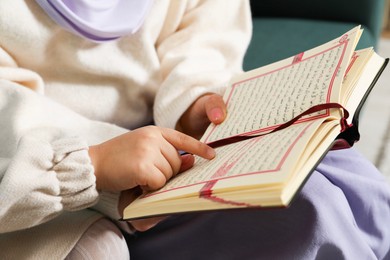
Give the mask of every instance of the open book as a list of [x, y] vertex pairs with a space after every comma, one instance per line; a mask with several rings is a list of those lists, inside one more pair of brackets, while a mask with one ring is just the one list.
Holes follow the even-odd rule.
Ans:
[[132, 219], [177, 213], [235, 208], [270, 207], [287, 207], [328, 150], [349, 147], [359, 139], [358, 126], [358, 114], [364, 102], [388, 61], [376, 54], [372, 48], [355, 50], [362, 31], [359, 25], [338, 38], [312, 49], [272, 64], [241, 74], [233, 79], [224, 96], [228, 112], [226, 120], [220, 125], [210, 125], [201, 140], [216, 148], [216, 158], [210, 161], [197, 157], [193, 167], [173, 178], [161, 189], [141, 196], [124, 209], [124, 219]]

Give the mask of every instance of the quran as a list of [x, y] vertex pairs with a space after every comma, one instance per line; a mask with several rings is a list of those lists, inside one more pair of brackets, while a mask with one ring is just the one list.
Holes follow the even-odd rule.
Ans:
[[357, 26], [339, 37], [324, 44], [291, 57], [241, 74], [232, 79], [224, 95], [224, 100], [227, 106], [227, 117], [221, 125], [209, 125], [201, 140], [216, 149], [216, 157], [211, 161], [196, 156], [193, 167], [169, 180], [161, 189], [143, 194], [125, 208], [123, 219], [132, 219], [189, 212], [241, 208], [287, 207], [292, 201], [321, 160], [330, 149], [342, 149], [351, 147], [359, 139], [358, 124], [359, 113], [372, 88], [388, 63], [388, 59], [382, 58], [371, 48], [356, 50], [357, 43], [363, 31]]

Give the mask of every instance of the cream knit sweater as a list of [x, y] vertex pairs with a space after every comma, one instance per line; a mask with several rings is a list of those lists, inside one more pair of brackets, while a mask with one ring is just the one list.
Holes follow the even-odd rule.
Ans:
[[118, 218], [117, 205], [117, 194], [96, 191], [93, 170], [88, 154], [88, 146], [99, 143], [134, 128], [150, 123], [154, 119], [157, 125], [173, 128], [180, 116], [196, 98], [207, 92], [221, 91], [232, 75], [240, 71], [243, 55], [248, 43], [251, 31], [249, 4], [243, 0], [156, 0], [142, 28], [134, 35], [116, 41], [99, 44], [90, 42], [66, 31], [57, 25], [31, 0], [0, 0], [0, 7], [0, 258], [30, 259], [60, 259], [66, 255], [86, 229], [103, 214], [114, 219]]

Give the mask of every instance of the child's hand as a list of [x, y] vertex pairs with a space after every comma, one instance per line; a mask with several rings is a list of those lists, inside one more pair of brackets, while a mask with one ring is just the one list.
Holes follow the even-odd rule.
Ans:
[[215, 151], [205, 144], [191, 137], [177, 131], [171, 129], [148, 126], [127, 133], [95, 146], [90, 147], [89, 153], [95, 170], [96, 180], [96, 185], [98, 190], [121, 191], [130, 189], [139, 185], [146, 190], [154, 190], [163, 186], [165, 182], [180, 171], [190, 168], [193, 163], [193, 159], [191, 155], [181, 157], [178, 150], [182, 150], [202, 157], [206, 159], [212, 159], [215, 155]]
[[226, 106], [221, 96], [216, 94], [206, 94], [197, 99], [186, 111], [182, 116], [179, 121], [176, 128], [184, 133], [199, 139], [203, 134], [207, 127], [211, 122], [215, 124], [219, 124], [223, 122], [226, 116]]

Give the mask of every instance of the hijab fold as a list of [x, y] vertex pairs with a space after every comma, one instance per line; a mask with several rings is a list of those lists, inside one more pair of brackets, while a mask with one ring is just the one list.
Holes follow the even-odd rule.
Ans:
[[134, 34], [141, 27], [152, 4], [152, 0], [35, 0], [43, 9], [55, 22], [69, 31], [83, 37], [93, 41], [100, 42], [114, 40], [123, 36]]

